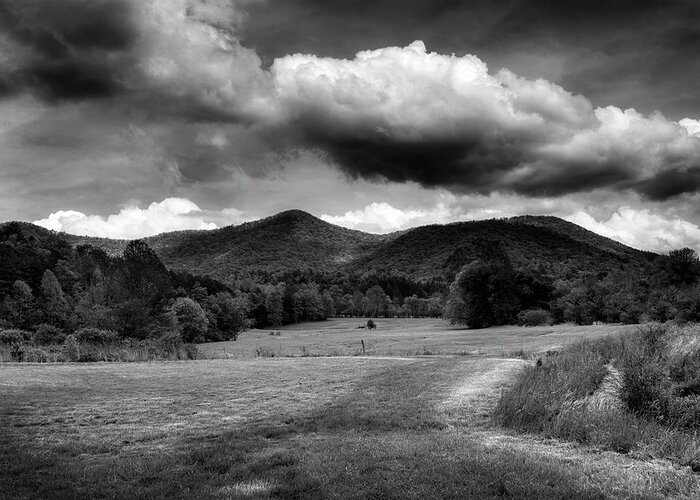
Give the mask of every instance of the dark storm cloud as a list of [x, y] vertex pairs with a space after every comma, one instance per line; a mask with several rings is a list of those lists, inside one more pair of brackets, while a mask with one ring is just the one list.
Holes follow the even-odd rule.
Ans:
[[7, 91], [32, 88], [47, 99], [82, 99], [111, 96], [119, 92], [123, 87], [132, 62], [130, 55], [137, 35], [130, 5], [123, 1], [97, 0], [87, 2], [76, 0], [52, 1], [30, 0], [1, 0], [0, 5], [0, 27], [22, 53], [5, 86]]
[[160, 117], [183, 118], [194, 121], [237, 121], [246, 119], [245, 103], [261, 79], [257, 55], [239, 45], [234, 33], [239, 19], [230, 1], [170, 0], [0, 0], [0, 57], [0, 97], [28, 91], [48, 102], [81, 101], [99, 98], [114, 98], [106, 105], [115, 105]]
[[500, 189], [502, 176], [523, 161], [523, 150], [501, 141], [497, 144], [478, 139], [470, 140], [439, 139], [420, 141], [394, 140], [380, 136], [359, 138], [340, 135], [334, 136], [327, 132], [315, 131], [307, 134], [306, 138], [311, 146], [321, 149], [351, 177], [398, 182], [417, 182], [426, 187], [447, 187], [455, 191], [488, 193]]
[[652, 178], [641, 182], [635, 189], [650, 199], [656, 201], [662, 201], [682, 194], [700, 191], [700, 167], [694, 167], [682, 170], [677, 169], [665, 171], [658, 174]]
[[[700, 98], [693, 87], [700, 64], [691, 49], [700, 48], [698, 9], [694, 2], [608, 1], [459, 1], [339, 0], [324, 3], [308, 0], [278, 2], [213, 0], [0, 0], [0, 98], [25, 92], [66, 113], [64, 130], [26, 130], [18, 143], [34, 148], [78, 148], [70, 138], [88, 124], [96, 133], [112, 134], [117, 125], [102, 128], [101, 110], [125, 127], [135, 124], [151, 134], [154, 169], [165, 165], [170, 181], [187, 185], [223, 182], [238, 170], [254, 176], [267, 175], [284, 156], [310, 149], [320, 151], [350, 177], [445, 188], [458, 193], [514, 192], [527, 196], [555, 196], [598, 189], [631, 190], [656, 201], [700, 190], [696, 167], [700, 162], [700, 139], [693, 119], [685, 126], [674, 121], [683, 116], [700, 116]], [[671, 120], [648, 112], [669, 105]]]

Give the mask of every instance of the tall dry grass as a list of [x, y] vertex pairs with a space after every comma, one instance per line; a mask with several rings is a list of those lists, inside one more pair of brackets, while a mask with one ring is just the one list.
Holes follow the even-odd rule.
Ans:
[[649, 324], [640, 327], [632, 333], [591, 341], [578, 342], [558, 353], [546, 356], [538, 364], [525, 368], [513, 386], [502, 394], [493, 415], [496, 423], [523, 432], [537, 433], [592, 445], [624, 453], [633, 452], [645, 456], [665, 458], [700, 469], [700, 329], [699, 325], [671, 325]]

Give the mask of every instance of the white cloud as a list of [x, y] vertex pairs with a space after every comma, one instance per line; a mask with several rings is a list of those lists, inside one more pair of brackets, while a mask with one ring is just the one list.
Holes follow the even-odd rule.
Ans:
[[143, 85], [186, 101], [193, 101], [221, 112], [241, 116], [260, 114], [258, 108], [269, 94], [269, 78], [261, 67], [261, 60], [255, 51], [242, 46], [237, 37], [237, 32], [244, 17], [237, 3], [226, 0], [153, 0], [145, 2], [132, 0], [135, 8], [140, 11], [142, 40], [140, 67], [148, 80]]
[[[129, 206], [124, 208], [118, 213], [104, 217], [97, 215], [87, 215], [81, 212], [69, 210], [55, 212], [43, 219], [34, 221], [34, 224], [50, 229], [74, 234], [90, 236], [123, 239], [132, 239], [146, 237], [165, 232], [189, 229], [216, 229], [216, 224], [204, 220], [202, 212], [196, 204], [184, 198], [168, 198], [160, 202], [151, 203], [147, 208], [141, 209], [136, 206]], [[237, 215], [232, 213], [224, 215]]]
[[685, 118], [677, 122], [687, 130], [688, 134], [698, 137], [700, 137], [700, 120], [696, 120], [688, 118]]
[[692, 223], [673, 216], [664, 216], [653, 212], [648, 209], [637, 209], [630, 207], [621, 207], [606, 220], [597, 220], [586, 212], [582, 210], [564, 218], [572, 222], [604, 236], [614, 239], [634, 248], [664, 253], [670, 250], [685, 247], [690, 247], [700, 251], [700, 227]]
[[[475, 55], [445, 55], [427, 51], [423, 42], [417, 41], [406, 47], [390, 47], [360, 52], [351, 60], [318, 57], [314, 55], [296, 54], [276, 59], [270, 70], [275, 90], [274, 97], [279, 122], [303, 123], [323, 148], [340, 147], [336, 160], [352, 172], [365, 176], [382, 175], [395, 180], [408, 180], [451, 188], [474, 187], [480, 192], [513, 190], [525, 194], [556, 194], [608, 187], [623, 189], [633, 186], [650, 194], [649, 186], [637, 184], [667, 170], [683, 171], [700, 160], [700, 138], [697, 121], [689, 119], [674, 123], [657, 113], [646, 117], [633, 109], [623, 110], [613, 106], [595, 109], [589, 100], [543, 79], [527, 80], [505, 69], [491, 75], [486, 64]], [[422, 165], [405, 166], [406, 161], [395, 161], [396, 147], [443, 144], [455, 146], [452, 154], [448, 148], [429, 149], [425, 161], [431, 167], [428, 175]], [[371, 167], [364, 158], [351, 156], [364, 145], [370, 148]], [[485, 172], [492, 165], [493, 173]]]
[[349, 228], [377, 233], [386, 233], [427, 224], [448, 222], [452, 216], [451, 212], [443, 202], [430, 209], [411, 209], [405, 210], [399, 209], [385, 202], [373, 202], [362, 209], [347, 211], [344, 215], [335, 216], [323, 214], [319, 217], [326, 222]]

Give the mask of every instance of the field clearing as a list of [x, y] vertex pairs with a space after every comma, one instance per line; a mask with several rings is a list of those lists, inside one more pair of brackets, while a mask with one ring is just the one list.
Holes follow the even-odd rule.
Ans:
[[415, 498], [443, 497], [462, 498], [514, 497], [539, 498], [691, 498], [700, 488], [699, 477], [666, 461], [647, 462], [620, 455], [508, 433], [490, 426], [489, 414], [499, 395], [526, 360], [482, 357], [425, 357], [410, 358], [386, 357], [238, 359], [179, 362], [70, 364], [0, 364], [0, 467], [0, 498]]
[[[201, 344], [200, 349], [206, 357], [213, 358], [271, 356], [354, 356], [362, 354], [361, 340], [365, 342], [366, 354], [374, 356], [406, 356], [448, 354], [471, 355], [508, 356], [522, 353], [535, 355], [551, 349], [557, 349], [582, 338], [594, 339], [635, 328], [635, 325], [603, 325], [581, 326], [567, 324], [539, 327], [504, 326], [473, 330], [460, 326], [451, 325], [448, 321], [437, 319], [379, 318], [374, 320], [377, 326], [375, 330], [359, 329], [358, 325], [365, 325], [367, 320], [359, 318], [335, 318], [324, 321], [303, 323], [272, 329], [253, 329], [242, 333], [237, 341]], [[279, 332], [279, 336], [270, 333]]]

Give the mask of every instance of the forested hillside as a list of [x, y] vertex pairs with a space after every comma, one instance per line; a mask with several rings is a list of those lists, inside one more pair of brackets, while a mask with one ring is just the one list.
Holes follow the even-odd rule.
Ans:
[[[570, 278], [583, 271], [599, 273], [632, 267], [638, 273], [654, 260], [654, 254], [641, 252], [555, 217], [524, 216], [507, 219], [463, 222], [444, 225], [430, 225], [388, 235], [376, 235], [342, 228], [325, 222], [303, 211], [291, 210], [254, 222], [208, 231], [188, 231], [167, 233], [144, 239], [169, 268], [212, 277], [231, 284], [241, 277], [271, 279], [292, 271], [309, 271], [323, 273], [400, 275], [415, 281], [437, 280], [450, 282], [462, 266], [479, 257], [487, 242], [498, 242], [505, 250], [516, 267], [536, 268], [554, 278]], [[65, 235], [73, 244], [86, 243], [103, 248], [109, 253], [119, 254], [128, 242]]]
[[132, 242], [82, 237], [58, 233], [25, 223], [0, 224], [0, 328], [19, 328], [29, 332], [45, 324], [67, 333], [82, 328], [98, 328], [124, 337], [147, 338], [175, 329], [183, 338], [212, 340], [234, 336], [245, 326], [271, 326], [336, 316], [440, 316], [475, 327], [518, 322], [524, 324], [560, 322], [592, 323], [596, 321], [633, 323], [643, 320], [700, 319], [699, 263], [696, 254], [687, 248], [664, 256], [638, 251], [557, 218], [532, 216], [427, 226], [388, 235], [374, 235], [333, 226], [301, 211], [287, 211], [259, 221], [215, 230], [168, 233]]

